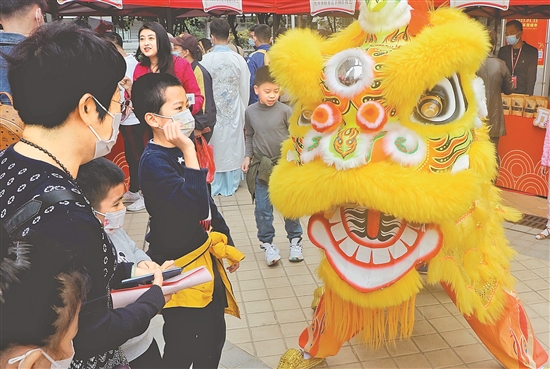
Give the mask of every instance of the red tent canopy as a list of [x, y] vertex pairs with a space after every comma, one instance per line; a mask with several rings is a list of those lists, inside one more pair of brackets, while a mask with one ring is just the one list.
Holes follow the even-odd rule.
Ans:
[[[123, 0], [123, 10], [95, 0], [82, 0], [65, 3], [61, 5], [54, 0], [49, 0], [50, 12], [62, 15], [115, 15], [122, 16], [129, 15], [165, 17], [167, 14], [166, 9], [173, 9], [176, 16], [184, 15], [191, 10], [203, 10], [203, 2], [199, 0]], [[518, 17], [545, 18], [550, 18], [550, 0], [509, 0], [510, 7], [507, 11], [485, 6], [475, 6], [466, 8], [469, 14], [504, 18], [514, 16]], [[310, 0], [242, 0], [243, 14], [258, 13], [289, 14], [310, 14]], [[237, 12], [227, 9], [219, 9], [208, 12], [213, 15], [228, 14], [237, 14]], [[434, 6], [448, 5], [450, 0], [434, 0]], [[425, 0], [408, 0], [413, 7], [415, 3], [425, 4]], [[194, 11], [189, 16], [207, 15], [207, 14]], [[481, 3], [487, 3], [489, 0], [477, 0]], [[359, 6], [360, 0], [356, 2], [357, 10]]]

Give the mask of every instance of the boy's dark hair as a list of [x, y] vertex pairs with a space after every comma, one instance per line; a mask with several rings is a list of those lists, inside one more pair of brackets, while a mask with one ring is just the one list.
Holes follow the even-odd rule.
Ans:
[[230, 27], [229, 23], [225, 20], [220, 18], [215, 18], [210, 24], [210, 33], [218, 39], [222, 40], [226, 40], [229, 37]]
[[269, 43], [269, 42], [271, 38], [271, 29], [268, 25], [264, 24], [261, 24], [257, 25], [254, 31], [254, 35], [260, 42], [265, 44]]
[[257, 26], [257, 24], [252, 25], [249, 29], [249, 33], [255, 32], [255, 30]]
[[39, 6], [43, 12], [46, 10], [46, 6], [47, 4], [45, 0], [2, 0], [2, 4], [0, 7], [0, 17], [10, 18], [25, 14], [29, 9], [28, 8], [35, 4]]
[[255, 86], [259, 87], [264, 83], [272, 83], [276, 84], [275, 80], [270, 73], [269, 67], [267, 66], [261, 66], [256, 72], [254, 83]]
[[[14, 106], [25, 124], [42, 126], [46, 128], [53, 128], [62, 125], [70, 114], [77, 107], [82, 96], [86, 93], [91, 93], [104, 107], [109, 107], [118, 83], [125, 75], [126, 63], [113, 44], [97, 36], [93, 31], [81, 28], [73, 24], [54, 22], [40, 27], [31, 35], [15, 46], [9, 55], [4, 55], [9, 65], [8, 78], [12, 91]], [[105, 117], [106, 112], [96, 104], [100, 120]]]
[[521, 22], [517, 20], [511, 20], [506, 23], [506, 27], [509, 26], [515, 26], [519, 31], [523, 31], [523, 26]]
[[166, 101], [165, 96], [165, 91], [168, 87], [177, 86], [182, 86], [181, 82], [177, 78], [170, 74], [164, 73], [148, 73], [138, 78], [134, 83], [132, 87], [132, 95], [131, 99], [134, 107], [134, 112], [141, 124], [148, 126], [145, 120], [145, 113], [152, 113], [159, 114], [161, 108]]
[[[172, 47], [167, 32], [163, 26], [156, 22], [145, 22], [139, 30], [138, 35], [138, 40], [141, 33], [144, 29], [152, 30], [155, 33], [156, 37], [158, 65], [158, 69], [160, 73], [174, 73], [174, 64], [172, 52]], [[135, 56], [137, 60], [147, 67], [151, 65], [150, 59], [144, 55], [138, 44], [138, 47]]]
[[80, 166], [77, 177], [76, 179], [84, 194], [90, 202], [94, 209], [98, 209], [101, 203], [107, 196], [110, 190], [124, 182], [125, 178], [124, 172], [114, 163], [102, 157], [93, 160]]
[[123, 48], [123, 42], [122, 38], [119, 34], [115, 32], [110, 31], [105, 33], [102, 36], [111, 42]]

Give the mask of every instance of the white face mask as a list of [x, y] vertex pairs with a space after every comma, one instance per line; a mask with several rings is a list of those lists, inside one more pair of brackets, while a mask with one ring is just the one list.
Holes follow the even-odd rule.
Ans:
[[95, 213], [104, 216], [103, 225], [105, 230], [107, 234], [111, 235], [115, 233], [123, 227], [126, 211], [125, 207], [119, 211], [113, 212], [107, 212], [103, 213], [94, 210]]
[[[180, 122], [182, 125], [181, 130], [184, 135], [188, 137], [193, 131], [195, 127], [195, 120], [191, 113], [189, 109], [186, 109], [176, 114], [171, 116], [166, 116], [155, 114], [154, 115], [164, 118], [171, 119], [175, 122]], [[159, 126], [159, 128], [163, 128]]]
[[[41, 351], [44, 357], [51, 362], [51, 369], [67, 369], [69, 368], [75, 354], [73, 349], [73, 354], [69, 357], [63, 360], [56, 361], [51, 358], [46, 352], [39, 348], [33, 349], [22, 355], [8, 360], [8, 364], [14, 364], [19, 362], [18, 368], [21, 368], [24, 361], [30, 354], [36, 351]], [[72, 346], [72, 341], [71, 344]]]
[[114, 114], [108, 111], [96, 98], [92, 96], [98, 105], [105, 110], [107, 114], [113, 118], [112, 125], [112, 134], [109, 140], [102, 140], [95, 130], [90, 126], [89, 127], [97, 138], [95, 150], [94, 155], [94, 159], [105, 156], [105, 155], [109, 154], [113, 146], [115, 145], [119, 131], [119, 128], [122, 117], [122, 113], [116, 113]]

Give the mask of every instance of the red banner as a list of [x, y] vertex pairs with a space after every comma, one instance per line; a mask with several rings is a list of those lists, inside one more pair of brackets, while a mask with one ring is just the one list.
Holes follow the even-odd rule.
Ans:
[[546, 44], [546, 33], [548, 25], [548, 19], [526, 19], [522, 18], [518, 20], [522, 23], [523, 27], [523, 34], [522, 39], [531, 45], [538, 49], [538, 66], [544, 66], [544, 59]]

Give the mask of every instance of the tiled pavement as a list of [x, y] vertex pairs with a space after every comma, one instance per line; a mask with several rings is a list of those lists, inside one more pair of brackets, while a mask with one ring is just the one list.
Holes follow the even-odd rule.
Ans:
[[[236, 246], [247, 255], [238, 271], [230, 276], [241, 310], [242, 320], [227, 315], [227, 339], [221, 362], [221, 368], [275, 368], [281, 355], [289, 348], [297, 347], [297, 338], [312, 318], [311, 302], [313, 290], [321, 284], [314, 271], [320, 260], [318, 249], [304, 236], [304, 249], [305, 261], [301, 263], [288, 263], [288, 251], [282, 218], [276, 215], [275, 225], [277, 234], [274, 242], [280, 247], [282, 259], [278, 266], [268, 268], [265, 264], [263, 251], [259, 249], [250, 194], [242, 186], [233, 197], [215, 197], [216, 202], [230, 227]], [[337, 356], [328, 358], [318, 368], [502, 368], [480, 342], [442, 288], [438, 285], [425, 287], [416, 300], [415, 325], [412, 338], [378, 350], [368, 349], [354, 340], [347, 342]], [[538, 338], [548, 352], [550, 341], [550, 294], [549, 290], [550, 240], [537, 241], [534, 237], [540, 230], [513, 224], [505, 224], [507, 236], [518, 254], [511, 267], [513, 275], [518, 279], [516, 288], [530, 318]], [[528, 214], [546, 216], [546, 199], [503, 192], [506, 202]], [[146, 212], [127, 214], [125, 229], [138, 245], [142, 245], [147, 219]], [[162, 347], [162, 319], [159, 315], [152, 324], [157, 340]]]

